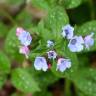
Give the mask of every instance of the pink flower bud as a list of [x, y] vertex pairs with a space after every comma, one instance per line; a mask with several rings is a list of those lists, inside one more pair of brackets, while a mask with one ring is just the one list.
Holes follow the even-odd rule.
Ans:
[[24, 29], [20, 27], [19, 26], [16, 30], [16, 34], [17, 38], [23, 31], [24, 33]]
[[48, 67], [48, 69], [51, 69], [51, 64], [49, 62]]
[[26, 46], [21, 46], [19, 51], [20, 53], [25, 55], [26, 57], [27, 58], [28, 58], [29, 50], [30, 49]]

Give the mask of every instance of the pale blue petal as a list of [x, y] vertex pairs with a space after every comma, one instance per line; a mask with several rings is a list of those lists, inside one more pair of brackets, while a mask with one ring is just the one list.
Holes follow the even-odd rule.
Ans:
[[69, 43], [68, 46], [71, 52], [76, 52], [77, 51], [76, 46]]
[[48, 67], [46, 59], [43, 57], [42, 56], [43, 60], [42, 65], [42, 69], [43, 71], [47, 71]]
[[30, 44], [32, 40], [32, 38], [29, 32], [24, 32], [26, 31], [22, 32], [22, 34], [20, 34], [20, 36], [18, 38], [20, 41], [22, 45], [26, 46], [30, 45]]
[[34, 66], [36, 70], [41, 70], [42, 68], [42, 64], [39, 59], [40, 58], [36, 58], [34, 62]]
[[43, 71], [47, 71], [48, 67], [47, 62], [45, 63], [43, 63], [42, 68]]
[[49, 47], [54, 46], [54, 42], [50, 40], [48, 40], [47, 43], [47, 47]]
[[66, 67], [69, 68], [71, 67], [71, 61], [68, 59], [66, 59]]
[[70, 34], [67, 35], [67, 39], [71, 39], [73, 36], [73, 31], [70, 31]]
[[64, 72], [66, 70], [66, 66], [63, 64], [56, 64], [58, 65], [57, 69], [61, 72]]
[[78, 37], [77, 38], [77, 42], [83, 44], [84, 42], [83, 38], [84, 37], [80, 36]]
[[[74, 29], [70, 24], [68, 24], [62, 28], [63, 32], [62, 31], [62, 36], [68, 38], [66, 39], [71, 39], [73, 37], [73, 33]], [[68, 32], [67, 34], [65, 30], [68, 30]]]
[[77, 44], [76, 47], [77, 50], [75, 51], [79, 52], [83, 50], [84, 46], [81, 44]]
[[91, 38], [90, 43], [89, 42], [90, 46], [92, 46], [94, 45], [94, 39]]

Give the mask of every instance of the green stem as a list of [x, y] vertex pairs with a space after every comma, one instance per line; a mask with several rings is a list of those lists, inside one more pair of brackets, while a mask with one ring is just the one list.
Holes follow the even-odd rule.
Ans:
[[94, 4], [93, 0], [88, 0], [90, 11], [90, 17], [93, 21], [95, 18], [95, 13]]
[[65, 96], [71, 96], [70, 89], [70, 84], [71, 84], [70, 80], [66, 79], [65, 80]]

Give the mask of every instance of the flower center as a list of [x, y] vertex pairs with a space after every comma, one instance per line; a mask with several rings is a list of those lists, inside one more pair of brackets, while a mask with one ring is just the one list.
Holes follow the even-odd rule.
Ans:
[[77, 40], [76, 39], [72, 39], [71, 42], [72, 45], [76, 44]]
[[53, 57], [55, 55], [53, 54], [55, 53], [51, 52], [48, 54]]
[[65, 29], [66, 36], [67, 35], [69, 34], [69, 30], [67, 29]]

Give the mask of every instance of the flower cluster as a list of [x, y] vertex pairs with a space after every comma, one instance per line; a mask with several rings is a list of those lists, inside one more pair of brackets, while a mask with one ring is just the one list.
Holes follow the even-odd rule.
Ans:
[[74, 28], [70, 25], [68, 24], [62, 28], [62, 33], [61, 33], [64, 38], [66, 37], [69, 41], [68, 47], [71, 52], [79, 52], [83, 50], [85, 45], [86, 50], [87, 49], [89, 49], [92, 45], [93, 47], [94, 41], [93, 37], [94, 33], [93, 32], [89, 35], [88, 35], [83, 38], [82, 36], [78, 36], [74, 35]]
[[27, 57], [25, 58], [28, 58], [28, 55], [30, 51], [28, 46], [31, 44], [32, 38], [29, 32], [26, 31], [22, 28], [17, 28], [16, 31], [16, 36], [18, 37], [18, 41], [19, 40], [21, 45], [20, 46], [19, 52], [22, 54], [23, 54]]
[[[34, 63], [34, 67], [37, 71], [38, 70], [46, 71], [52, 67], [52, 62], [55, 61], [56, 61], [57, 65], [56, 70], [61, 71], [59, 72], [64, 72], [65, 70], [70, 68], [71, 66], [71, 60], [67, 58], [67, 59], [62, 57], [62, 58], [57, 57], [59, 56], [56, 52], [54, 47], [55, 43], [51, 40], [49, 40], [45, 43], [47, 43], [46, 46], [47, 47], [49, 51], [44, 54], [48, 54], [47, 55], [46, 59], [44, 56], [37, 56], [35, 59]], [[94, 33], [92, 32], [91, 34], [84, 37], [80, 35], [81, 36], [74, 35], [74, 28], [69, 24], [68, 24], [62, 28], [62, 34], [61, 32], [62, 37], [68, 39], [69, 42], [68, 47], [71, 52], [79, 52], [83, 50], [85, 46], [86, 49], [89, 49], [92, 45], [93, 47], [94, 41], [93, 37]], [[28, 57], [28, 55], [30, 51], [29, 48], [30, 43], [31, 45], [32, 38], [29, 32], [26, 31], [22, 28], [17, 28], [16, 33], [17, 38], [18, 36], [18, 40], [19, 40], [21, 45], [19, 51], [20, 53], [25, 55], [26, 57], [27, 59]], [[52, 50], [49, 50], [50, 49]]]
[[[47, 56], [50, 62], [50, 60], [53, 60], [51, 61], [56, 60], [57, 64], [57, 66], [56, 70], [60, 70], [58, 71], [63, 72], [67, 69], [71, 67], [71, 60], [70, 59], [62, 58], [57, 59], [59, 58], [57, 58], [58, 54], [53, 50], [51, 50], [47, 52]], [[48, 63], [46, 58], [44, 57], [36, 57], [34, 62], [34, 66], [36, 70], [39, 70], [46, 71], [51, 68], [52, 65], [49, 63]], [[48, 48], [52, 46], [53, 48], [54, 46], [54, 42], [50, 40], [47, 41], [47, 46]]]
[[[34, 66], [36, 70], [39, 70], [46, 71], [51, 68], [51, 64], [47, 64], [47, 59], [46, 61], [45, 57], [36, 57], [34, 62]], [[56, 70], [59, 70], [60, 72], [64, 72], [65, 70], [70, 68], [71, 67], [71, 63], [70, 59], [60, 58], [57, 60], [57, 66]]]

